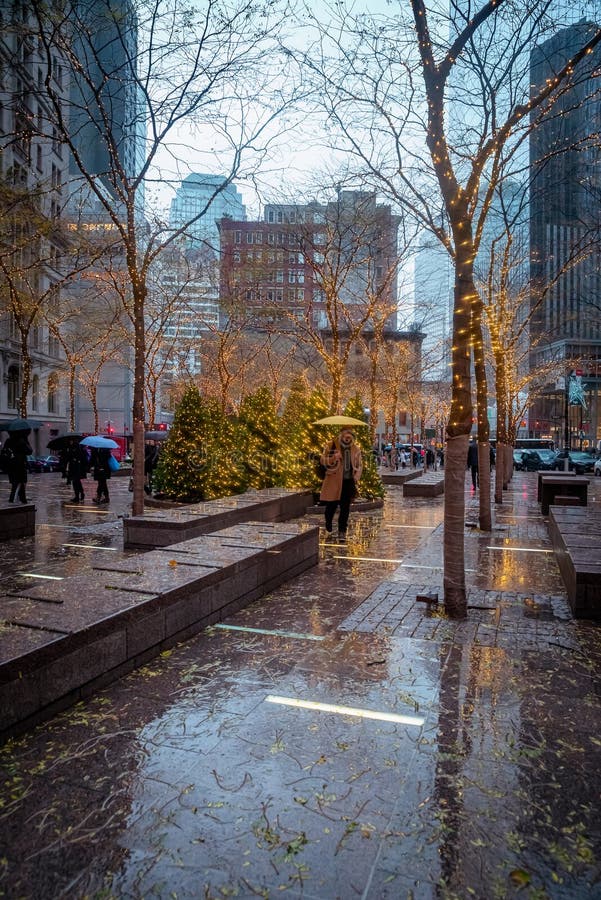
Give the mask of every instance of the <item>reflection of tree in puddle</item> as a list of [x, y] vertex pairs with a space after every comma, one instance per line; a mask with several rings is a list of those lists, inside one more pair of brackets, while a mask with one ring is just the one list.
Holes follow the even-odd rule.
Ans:
[[466, 889], [478, 895], [496, 863], [494, 846], [490, 857], [486, 848], [486, 825], [481, 816], [488, 817], [491, 794], [498, 796], [511, 789], [506, 779], [511, 776], [509, 770], [503, 773], [507, 783], [500, 783], [498, 770], [486, 772], [486, 761], [503, 729], [503, 720], [499, 715], [511, 668], [506, 652], [495, 648], [454, 644], [441, 647], [441, 663], [448, 652], [441, 681], [434, 796], [437, 807], [438, 833], [442, 896], [447, 897], [450, 890], [452, 896], [467, 896]]

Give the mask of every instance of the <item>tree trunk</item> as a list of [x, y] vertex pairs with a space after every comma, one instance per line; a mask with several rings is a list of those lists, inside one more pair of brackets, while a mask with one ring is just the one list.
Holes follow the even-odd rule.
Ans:
[[495, 503], [499, 504], [503, 502], [503, 493], [505, 472], [507, 447], [504, 443], [500, 443], [497, 438], [495, 472]]
[[463, 618], [467, 616], [467, 603], [465, 581], [465, 550], [464, 543], [465, 521], [465, 474], [468, 445], [472, 422], [471, 375], [470, 364], [471, 306], [475, 296], [473, 280], [473, 249], [464, 209], [456, 209], [458, 219], [454, 233], [456, 252], [456, 263], [453, 322], [452, 365], [452, 394], [450, 418], [447, 428], [447, 449], [445, 455], [444, 557], [444, 594], [445, 610], [450, 617]]
[[481, 531], [490, 532], [492, 529], [492, 519], [490, 498], [491, 492], [490, 446], [489, 440], [481, 444], [479, 440], [478, 445], [478, 470], [479, 492], [479, 526]]
[[484, 355], [484, 341], [482, 331], [482, 319], [483, 307], [479, 295], [475, 294], [472, 310], [472, 337], [474, 352], [474, 368], [476, 384], [478, 431], [478, 442], [479, 492], [479, 526], [481, 531], [490, 532], [492, 528], [492, 520], [490, 494], [490, 430], [487, 411], [488, 393], [486, 370]]
[[75, 432], [75, 365], [71, 362], [69, 369], [69, 425], [70, 431]]
[[453, 618], [464, 618], [467, 614], [464, 554], [465, 510], [465, 472], [469, 437], [468, 433], [454, 436], [448, 436], [445, 455], [444, 476], [445, 501], [444, 514], [444, 600], [446, 613]]
[[145, 285], [140, 279], [139, 273], [135, 272], [133, 279], [134, 333], [134, 375], [133, 398], [133, 452], [134, 456], [133, 477], [133, 489], [132, 514], [135, 516], [144, 514], [144, 448], [145, 414], [144, 394], [145, 382], [145, 329], [144, 325]]
[[28, 332], [21, 331], [20, 336], [22, 367], [22, 376], [18, 410], [20, 418], [27, 418], [27, 398], [31, 377], [31, 361], [28, 344]]

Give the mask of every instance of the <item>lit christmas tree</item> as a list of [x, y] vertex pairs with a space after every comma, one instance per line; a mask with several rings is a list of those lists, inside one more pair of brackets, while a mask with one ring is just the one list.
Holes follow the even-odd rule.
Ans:
[[[383, 484], [377, 470], [376, 460], [372, 451], [368, 427], [357, 426], [353, 431], [357, 443], [361, 448], [363, 465], [362, 476], [358, 486], [359, 496], [368, 499], [383, 498], [385, 493]], [[366, 420], [363, 403], [360, 397], [357, 395], [347, 403], [344, 414], [360, 420]]]
[[172, 427], [160, 455], [155, 478], [156, 488], [170, 498], [190, 502], [212, 499], [242, 492], [246, 489], [246, 478], [242, 453], [235, 453], [238, 440], [236, 426], [223, 416], [219, 406], [215, 401], [203, 400], [197, 388], [193, 386], [188, 388], [176, 410]]
[[172, 426], [167, 439], [162, 447], [154, 479], [157, 490], [170, 498], [191, 501], [204, 499], [205, 467], [205, 458], [203, 440], [206, 422], [206, 411], [197, 387], [192, 386], [186, 390], [176, 409]]
[[244, 430], [244, 464], [249, 488], [260, 489], [284, 483], [280, 455], [280, 421], [277, 415], [273, 393], [266, 387], [261, 387], [254, 394], [246, 396], [241, 403], [237, 422]]
[[205, 401], [206, 429], [204, 440], [206, 455], [206, 472], [204, 486], [204, 497], [208, 500], [237, 494], [246, 490], [248, 486], [248, 478], [246, 469], [244, 448], [246, 439], [244, 428], [239, 426], [230, 418], [224, 415], [218, 402], [211, 399]]
[[317, 388], [308, 395], [299, 382], [290, 393], [282, 419], [282, 454], [286, 470], [285, 483], [287, 487], [309, 489], [316, 493], [321, 489], [321, 480], [316, 472], [316, 462], [323, 448], [324, 441], [323, 428], [311, 424], [328, 413], [327, 401], [323, 392]]

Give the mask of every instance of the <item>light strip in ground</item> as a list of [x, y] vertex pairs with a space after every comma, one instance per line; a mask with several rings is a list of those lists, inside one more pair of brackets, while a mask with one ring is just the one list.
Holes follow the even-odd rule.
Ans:
[[350, 716], [417, 726], [420, 727], [425, 723], [423, 718], [360, 708], [357, 708], [287, 697], [273, 695], [269, 695], [265, 698], [265, 702], [293, 707]]
[[335, 555], [331, 558], [338, 559], [344, 559], [356, 561], [364, 561], [397, 564], [397, 565], [402, 561], [398, 559], [380, 558], [376, 558], [355, 556], [339, 555]]
[[323, 641], [324, 637], [319, 635], [315, 635], [303, 633], [298, 633], [264, 629], [241, 626], [222, 624], [224, 623], [216, 623], [213, 627], [224, 630], [228, 630], [282, 637], [314, 641]]
[[15, 574], [23, 577], [27, 577], [31, 578], [49, 580], [64, 580], [63, 577], [46, 575], [34, 573], [18, 572]]
[[99, 545], [92, 545], [72, 543], [65, 543], [61, 546], [68, 547], [80, 548], [100, 550], [101, 551], [118, 552], [118, 548], [98, 546]]
[[401, 528], [418, 529], [422, 529], [433, 530], [437, 527], [436, 525], [428, 526], [416, 525], [394, 524], [387, 524], [383, 527], [390, 528]]
[[486, 549], [494, 550], [498, 551], [519, 552], [551, 553], [554, 553], [554, 550], [550, 549], [529, 548], [525, 548], [505, 546], [498, 546], [488, 545]]

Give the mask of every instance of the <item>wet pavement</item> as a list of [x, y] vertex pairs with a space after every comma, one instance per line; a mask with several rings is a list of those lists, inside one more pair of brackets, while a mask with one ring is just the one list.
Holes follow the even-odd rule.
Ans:
[[[464, 622], [449, 622], [436, 604], [416, 601], [416, 593], [442, 595], [442, 499], [403, 499], [402, 488], [390, 487], [383, 510], [352, 514], [347, 544], [323, 543], [320, 564], [220, 625], [177, 647], [81, 704], [0, 749], [0, 896], [42, 898], [193, 898], [256, 897], [355, 898], [576, 898], [601, 898], [601, 631], [598, 624], [572, 619], [536, 495], [536, 475], [517, 472], [490, 534], [466, 527], [469, 615]], [[85, 572], [96, 560], [123, 556], [120, 516], [128, 510], [127, 479], [112, 479], [109, 510], [63, 505], [70, 494], [57, 475], [31, 477], [28, 491], [38, 508], [37, 538], [13, 541], [0, 548], [3, 591], [36, 583], [34, 578]], [[475, 497], [466, 481], [469, 526], [476, 522]], [[591, 480], [590, 503], [600, 508], [601, 479]]]

